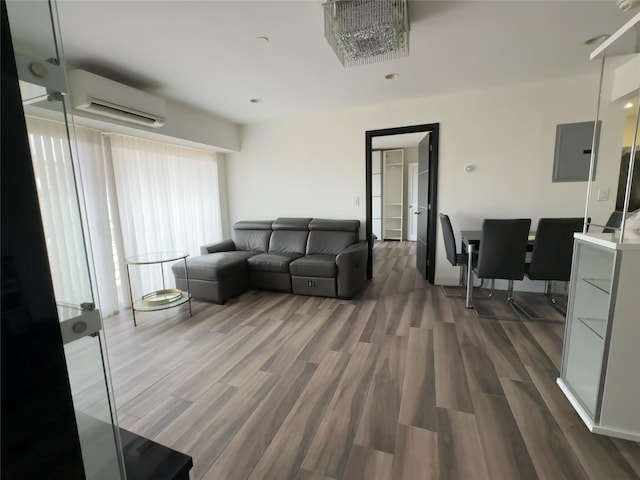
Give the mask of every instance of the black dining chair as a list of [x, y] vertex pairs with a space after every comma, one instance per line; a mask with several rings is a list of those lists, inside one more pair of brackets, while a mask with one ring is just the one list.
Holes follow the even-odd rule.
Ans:
[[512, 304], [513, 298], [513, 281], [518, 280], [523, 280], [525, 271], [525, 263], [529, 232], [531, 223], [531, 219], [486, 219], [483, 223], [481, 240], [479, 250], [477, 267], [473, 271], [479, 279], [489, 279], [493, 281], [499, 279], [508, 281], [507, 296], [507, 301]]
[[[567, 282], [570, 280], [573, 249], [574, 233], [583, 231], [584, 217], [574, 217], [572, 218], [541, 218], [538, 223], [533, 249], [530, 262], [525, 264], [525, 276], [532, 280], [539, 280], [547, 282], [545, 286], [545, 293], [550, 294], [549, 287], [551, 281]], [[520, 305], [514, 302], [515, 306], [531, 320], [542, 320], [542, 318], [536, 317]], [[561, 313], [566, 314], [566, 312], [557, 306], [555, 300], [551, 297], [552, 302]]]
[[[460, 267], [460, 273], [458, 287], [464, 287], [465, 285], [464, 281], [466, 278], [466, 271], [468, 264], [468, 255], [465, 253], [460, 253], [457, 251], [455, 235], [453, 229], [449, 216], [441, 213], [439, 216], [441, 224], [447, 258], [453, 267]], [[461, 297], [466, 294], [463, 292], [452, 293], [448, 292], [446, 288], [443, 288], [445, 296], [450, 297]], [[477, 263], [477, 253], [473, 258], [474, 267]]]
[[613, 233], [620, 227], [622, 220], [622, 211], [613, 211], [610, 216], [606, 223], [606, 227], [603, 229], [603, 233]]

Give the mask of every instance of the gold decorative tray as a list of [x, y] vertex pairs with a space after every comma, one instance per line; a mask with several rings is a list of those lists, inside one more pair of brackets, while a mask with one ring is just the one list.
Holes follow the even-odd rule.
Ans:
[[183, 292], [179, 289], [163, 289], [144, 295], [141, 300], [144, 305], [151, 306], [165, 305], [177, 300], [181, 297]]

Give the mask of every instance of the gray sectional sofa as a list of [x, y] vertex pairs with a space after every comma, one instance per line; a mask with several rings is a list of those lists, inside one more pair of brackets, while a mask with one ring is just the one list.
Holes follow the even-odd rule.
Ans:
[[[360, 221], [301, 218], [279, 218], [274, 221], [241, 221], [234, 225], [232, 239], [201, 247], [201, 256], [187, 258], [187, 265], [190, 291], [193, 297], [222, 304], [250, 288], [273, 290], [297, 294], [344, 298], [349, 300], [360, 290], [366, 281], [367, 241], [359, 241]], [[177, 287], [186, 290], [188, 284], [183, 261], [171, 266]]]

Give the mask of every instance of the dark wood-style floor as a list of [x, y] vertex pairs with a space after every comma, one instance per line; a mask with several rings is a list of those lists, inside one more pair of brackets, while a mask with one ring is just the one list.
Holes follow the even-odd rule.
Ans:
[[374, 250], [375, 277], [358, 299], [347, 301], [264, 292], [249, 292], [223, 306], [200, 302], [193, 303], [193, 318], [184, 307], [157, 313], [139, 313], [137, 329], [133, 327], [130, 311], [106, 320], [106, 332], [120, 426], [193, 456], [195, 479], [227, 480], [432, 479], [571, 479], [640, 479], [640, 445], [589, 433], [555, 383], [561, 359], [563, 325], [522, 322], [497, 298], [489, 305], [500, 319], [482, 318], [464, 308], [463, 298], [445, 298], [441, 288], [426, 285], [415, 271], [415, 246], [408, 242], [381, 243]]

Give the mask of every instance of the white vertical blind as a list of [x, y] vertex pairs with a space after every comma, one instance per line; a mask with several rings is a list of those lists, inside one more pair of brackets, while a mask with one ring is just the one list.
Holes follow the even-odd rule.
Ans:
[[73, 166], [65, 124], [32, 118], [27, 118], [27, 125], [38, 194], [56, 301], [77, 305], [86, 302], [94, 302], [93, 298], [85, 248]]
[[[110, 134], [110, 144], [124, 247], [125, 257], [148, 253], [172, 251], [184, 251], [192, 255], [199, 255], [199, 247], [204, 244], [222, 239], [218, 185], [217, 159], [214, 153], [179, 147], [132, 137]], [[161, 277], [158, 265], [146, 267], [130, 267], [132, 286], [135, 297], [161, 287]], [[167, 264], [165, 272], [166, 287], [174, 286], [173, 277]]]

